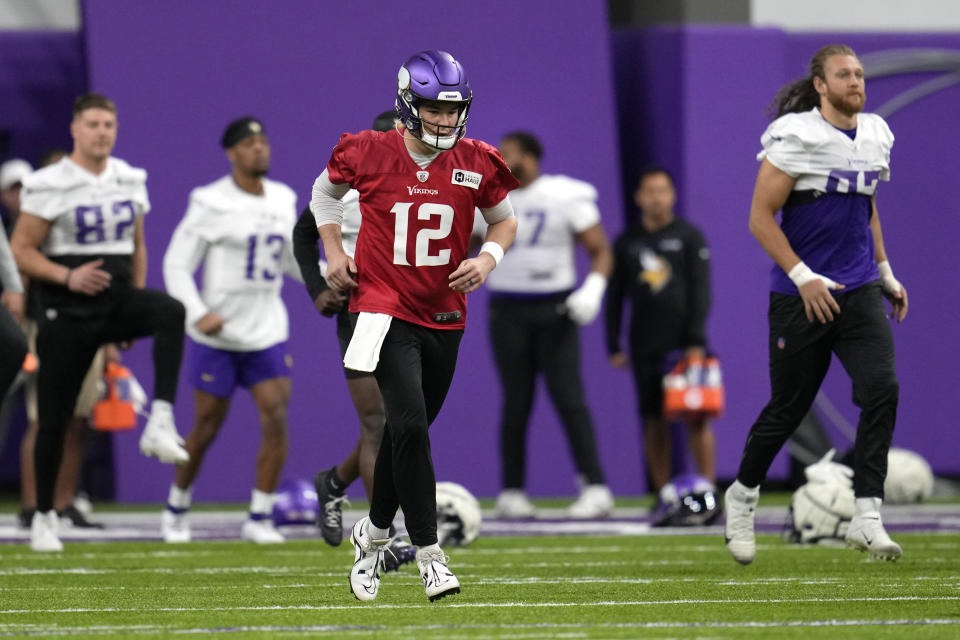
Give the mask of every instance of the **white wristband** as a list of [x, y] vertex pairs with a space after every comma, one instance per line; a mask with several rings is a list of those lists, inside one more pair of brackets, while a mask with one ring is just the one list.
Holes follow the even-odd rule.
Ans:
[[894, 278], [893, 274], [892, 269], [888, 260], [885, 260], [877, 264], [878, 271], [881, 279], [890, 278]]
[[818, 277], [802, 260], [790, 270], [787, 275], [791, 279], [798, 289], [805, 284], [817, 278]]
[[492, 256], [495, 262], [495, 266], [499, 265], [504, 256], [504, 250], [500, 244], [492, 241], [488, 241], [483, 244], [480, 249], [480, 253], [486, 252]]

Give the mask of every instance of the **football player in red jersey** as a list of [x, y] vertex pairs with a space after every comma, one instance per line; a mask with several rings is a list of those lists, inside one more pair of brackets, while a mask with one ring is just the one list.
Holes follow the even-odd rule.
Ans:
[[[356, 560], [350, 575], [351, 590], [359, 600], [372, 600], [377, 596], [381, 560], [398, 507], [402, 507], [426, 592], [431, 601], [460, 591], [460, 586], [437, 542], [435, 480], [428, 433], [451, 383], [466, 316], [466, 293], [478, 290], [514, 239], [517, 224], [506, 194], [519, 185], [493, 146], [463, 136], [473, 93], [461, 64], [445, 51], [429, 50], [415, 54], [399, 69], [396, 105], [402, 127], [388, 132], [366, 131], [342, 136], [324, 172], [315, 181], [311, 204], [328, 262], [327, 278], [333, 288], [351, 292], [350, 311], [359, 313], [356, 328], [343, 362], [348, 369], [374, 371], [385, 402], [387, 421], [376, 463], [370, 513], [355, 525], [351, 534]], [[345, 254], [341, 241], [342, 197], [351, 187], [358, 190], [363, 221], [353, 260]], [[490, 225], [478, 257], [466, 257], [475, 208], [479, 208]]]

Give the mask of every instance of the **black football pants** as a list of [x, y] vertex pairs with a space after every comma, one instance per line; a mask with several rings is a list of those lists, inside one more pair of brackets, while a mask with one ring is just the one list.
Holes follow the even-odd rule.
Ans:
[[64, 434], [72, 415], [82, 382], [99, 347], [106, 343], [126, 341], [147, 336], [153, 336], [154, 398], [174, 402], [183, 346], [185, 310], [181, 303], [165, 293], [153, 290], [132, 288], [116, 294], [115, 298], [91, 315], [81, 317], [66, 313], [46, 317], [38, 322], [37, 353], [40, 364], [37, 383], [39, 428], [34, 453], [37, 490], [37, 511], [46, 512], [53, 508], [53, 495], [61, 458]]
[[589, 484], [605, 484], [605, 478], [599, 462], [594, 430], [589, 411], [586, 405], [580, 371], [579, 327], [563, 312], [563, 301], [567, 294], [542, 298], [522, 299], [495, 296], [491, 298], [489, 312], [489, 332], [503, 396], [500, 425], [500, 442], [503, 488], [508, 489], [522, 489], [525, 485], [527, 430], [535, 393], [535, 384], [538, 373], [543, 373], [549, 395], [561, 421], [577, 470]]
[[886, 315], [880, 283], [875, 281], [851, 291], [835, 295], [842, 312], [826, 325], [806, 320], [802, 298], [798, 296], [771, 293], [769, 312], [769, 324], [771, 400], [750, 429], [737, 477], [747, 487], [757, 486], [763, 481], [770, 465], [786, 440], [798, 426], [812, 404], [830, 364], [834, 352], [852, 380], [854, 405], [861, 409], [854, 450], [854, 489], [856, 497], [883, 497], [883, 485], [898, 403], [899, 385], [895, 374], [893, 337]]
[[388, 529], [399, 507], [403, 509], [406, 526], [411, 542], [418, 547], [437, 543], [436, 499], [436, 481], [428, 433], [428, 429], [440, 410], [452, 381], [463, 331], [432, 329], [394, 318], [382, 345], [375, 375], [383, 397], [386, 413], [386, 423], [374, 470], [374, 483], [369, 518], [375, 527]]

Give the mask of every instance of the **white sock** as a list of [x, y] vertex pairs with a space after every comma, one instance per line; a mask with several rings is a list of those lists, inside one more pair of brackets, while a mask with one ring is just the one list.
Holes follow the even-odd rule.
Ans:
[[190, 509], [192, 498], [192, 487], [185, 489], [181, 489], [174, 484], [172, 484], [168, 495], [168, 505], [177, 509]]
[[737, 479], [732, 486], [735, 493], [743, 498], [758, 497], [759, 495], [759, 485], [754, 487], [747, 487]]
[[173, 408], [171, 403], [167, 401], [159, 399], [153, 399], [151, 406], [151, 413], [158, 412], [165, 412], [172, 415]]
[[857, 517], [872, 516], [879, 517], [879, 511], [883, 499], [876, 497], [855, 498], [855, 514]]
[[383, 540], [389, 538], [389, 528], [383, 529], [374, 526], [372, 522], [368, 519], [366, 527], [368, 536], [373, 540]]
[[250, 513], [261, 514], [268, 514], [272, 512], [273, 504], [275, 500], [275, 494], [261, 491], [253, 488], [250, 506]]
[[417, 553], [418, 557], [421, 553], [427, 554], [432, 553], [440, 553], [441, 549], [438, 543], [433, 543], [435, 544], [424, 546], [417, 546]]

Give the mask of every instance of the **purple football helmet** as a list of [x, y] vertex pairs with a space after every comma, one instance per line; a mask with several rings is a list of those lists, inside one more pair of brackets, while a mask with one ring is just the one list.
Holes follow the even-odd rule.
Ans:
[[722, 513], [715, 491], [715, 486], [707, 479], [695, 473], [684, 473], [673, 478], [661, 491], [661, 498], [653, 516], [653, 526], [702, 526], [712, 524]]
[[291, 525], [316, 524], [319, 510], [318, 497], [315, 489], [312, 483], [306, 480], [287, 480], [278, 487], [272, 513], [275, 526]]
[[[472, 90], [462, 65], [448, 52], [432, 49], [419, 52], [410, 57], [401, 67], [398, 73], [396, 108], [401, 121], [408, 131], [429, 146], [441, 150], [451, 149], [464, 137], [469, 108], [472, 101]], [[457, 103], [459, 115], [455, 126], [449, 135], [440, 135], [440, 128], [435, 135], [425, 131], [420, 113], [420, 107], [424, 101], [440, 101]], [[437, 126], [428, 121], [431, 126]]]

